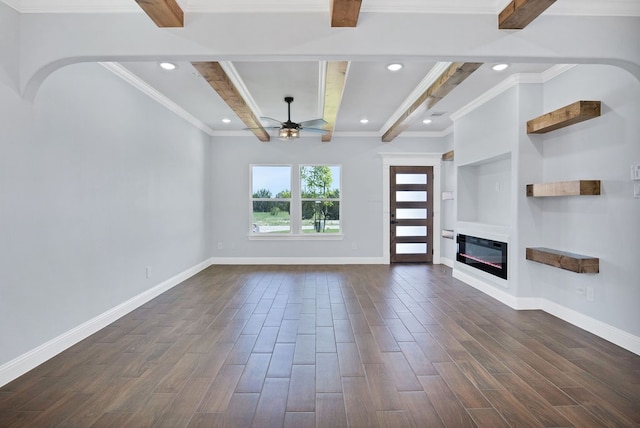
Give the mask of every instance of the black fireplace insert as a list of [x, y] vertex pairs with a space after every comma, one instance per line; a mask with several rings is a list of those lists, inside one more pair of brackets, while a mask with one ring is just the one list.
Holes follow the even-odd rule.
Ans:
[[457, 239], [457, 250], [456, 259], [457, 261], [481, 270], [497, 276], [503, 279], [507, 280], [507, 243], [462, 234], [458, 234]]

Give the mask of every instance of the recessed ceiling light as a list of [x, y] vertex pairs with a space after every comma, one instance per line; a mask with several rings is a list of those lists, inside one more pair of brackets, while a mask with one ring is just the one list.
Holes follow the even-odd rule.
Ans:
[[387, 66], [387, 69], [391, 71], [396, 71], [400, 70], [403, 66], [402, 64], [398, 63], [392, 63]]
[[161, 62], [159, 65], [162, 69], [167, 70], [175, 70], [177, 67], [177, 65], [173, 63], [169, 62]]
[[369, 120], [365, 118], [361, 119], [360, 122], [361, 124], [365, 124], [369, 122]]
[[231, 119], [226, 118], [222, 119], [222, 122], [225, 123], [229, 123], [232, 121], [230, 120]]
[[509, 67], [509, 64], [504, 64], [504, 63], [502, 64], [497, 64], [492, 67], [493, 70], [496, 71], [502, 71]]
[[432, 120], [430, 119], [425, 119], [421, 122], [424, 124], [428, 124], [432, 123]]

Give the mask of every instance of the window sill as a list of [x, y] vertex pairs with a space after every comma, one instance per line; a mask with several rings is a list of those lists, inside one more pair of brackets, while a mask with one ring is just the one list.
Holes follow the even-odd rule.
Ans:
[[335, 241], [344, 239], [344, 235], [335, 233], [321, 233], [317, 234], [248, 234], [248, 240], [256, 240], [260, 241], [264, 240], [269, 241]]

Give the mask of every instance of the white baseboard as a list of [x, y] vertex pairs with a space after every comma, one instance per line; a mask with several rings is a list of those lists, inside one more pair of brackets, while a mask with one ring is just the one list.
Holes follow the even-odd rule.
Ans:
[[442, 257], [440, 259], [440, 263], [449, 267], [453, 269], [454, 261], [448, 258]]
[[516, 297], [481, 280], [458, 270], [453, 270], [453, 277], [460, 280], [473, 287], [494, 298], [504, 304], [516, 310], [541, 310], [617, 345], [635, 354], [640, 355], [640, 337], [631, 334], [625, 331], [561, 305], [543, 298], [528, 298]]
[[214, 265], [305, 265], [325, 265], [376, 264], [386, 264], [383, 257], [240, 257], [236, 258], [228, 257], [215, 257], [211, 259]]
[[502, 289], [491, 285], [480, 279], [470, 275], [458, 269], [454, 269], [452, 276], [490, 296], [512, 308], [518, 310], [539, 309], [539, 301], [535, 298], [519, 298], [508, 293]]
[[635, 354], [640, 355], [640, 338], [620, 329], [566, 307], [545, 299], [540, 299], [541, 305], [540, 309], [565, 321], [604, 339], [617, 345]]
[[51, 340], [0, 366], [0, 387], [8, 383], [31, 370], [39, 365], [117, 320], [125, 315], [213, 264], [213, 259], [209, 259], [173, 277], [97, 316]]

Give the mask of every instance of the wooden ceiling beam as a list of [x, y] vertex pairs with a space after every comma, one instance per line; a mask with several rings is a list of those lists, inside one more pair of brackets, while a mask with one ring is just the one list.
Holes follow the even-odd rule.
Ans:
[[193, 62], [192, 64], [196, 69], [207, 81], [210, 85], [254, 134], [261, 141], [266, 142], [270, 141], [270, 135], [263, 127], [259, 119], [256, 117], [222, 67], [219, 62]]
[[330, 142], [331, 140], [343, 94], [346, 80], [346, 76], [349, 63], [348, 61], [328, 61], [327, 65], [324, 96], [324, 105], [323, 118], [327, 123], [323, 128], [329, 131], [327, 134], [322, 135], [322, 142]]
[[184, 27], [184, 14], [182, 9], [176, 2], [175, 0], [135, 0], [138, 4], [154, 22], [159, 27]]
[[332, 0], [331, 5], [331, 27], [356, 27], [358, 21], [362, 0]]
[[498, 17], [498, 25], [499, 29], [523, 29], [541, 14], [557, 0], [512, 0], [500, 13]]
[[410, 125], [416, 118], [421, 117], [438, 102], [454, 89], [458, 85], [482, 65], [482, 63], [453, 63], [439, 76], [435, 82], [428, 87], [425, 91], [396, 121], [382, 136], [382, 142], [390, 142], [410, 126]]

